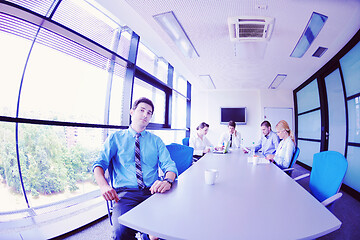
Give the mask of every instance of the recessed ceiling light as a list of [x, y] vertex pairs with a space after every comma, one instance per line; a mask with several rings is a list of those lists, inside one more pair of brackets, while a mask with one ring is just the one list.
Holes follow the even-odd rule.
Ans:
[[210, 75], [199, 75], [201, 83], [201, 85], [207, 88], [208, 89], [216, 89], [215, 85]]
[[176, 45], [185, 56], [191, 58], [195, 57], [199, 57], [199, 55], [193, 45], [185, 31], [173, 12], [171, 10], [170, 12], [162, 13], [163, 14], [154, 15], [153, 17], [160, 25], [169, 36], [174, 42]]
[[275, 89], [279, 87], [279, 86], [287, 76], [286, 74], [277, 74], [277, 75], [272, 82], [269, 87], [269, 89]]

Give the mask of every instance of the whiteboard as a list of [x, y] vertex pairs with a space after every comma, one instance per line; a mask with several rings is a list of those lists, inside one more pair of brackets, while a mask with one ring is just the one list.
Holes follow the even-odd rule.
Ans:
[[264, 120], [265, 120], [269, 121], [272, 127], [272, 130], [275, 131], [275, 127], [277, 123], [281, 120], [285, 120], [289, 125], [292, 131], [294, 131], [293, 114], [293, 109], [291, 108], [278, 108], [268, 107], [264, 107]]

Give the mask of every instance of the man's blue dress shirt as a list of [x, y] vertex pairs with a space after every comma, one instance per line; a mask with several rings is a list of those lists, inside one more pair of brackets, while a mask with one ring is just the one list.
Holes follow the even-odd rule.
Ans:
[[269, 154], [275, 154], [277, 148], [279, 144], [280, 140], [276, 133], [272, 131], [270, 131], [270, 133], [266, 136], [263, 135], [261, 139], [258, 144], [258, 145], [255, 146], [255, 151], [259, 151], [261, 148], [263, 155], [265, 155], [265, 156]]
[[[130, 127], [127, 129], [118, 131], [110, 135], [104, 143], [104, 148], [100, 153], [98, 160], [93, 165], [93, 169], [98, 166], [103, 168], [104, 172], [109, 166], [110, 161], [112, 161], [113, 167], [112, 182], [114, 188], [124, 187], [129, 188], [138, 188], [137, 178], [136, 177], [135, 154], [135, 136], [136, 132]], [[144, 182], [147, 187], [151, 187], [154, 182], [159, 179], [158, 166], [165, 173], [170, 171], [178, 174], [175, 162], [171, 160], [170, 155], [166, 147], [161, 138], [147, 131], [142, 131], [140, 138], [139, 136], [141, 156], [141, 164]]]

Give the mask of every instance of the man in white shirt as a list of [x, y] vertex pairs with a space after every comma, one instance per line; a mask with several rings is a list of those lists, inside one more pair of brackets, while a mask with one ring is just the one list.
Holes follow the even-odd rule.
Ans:
[[228, 131], [223, 133], [219, 142], [219, 145], [223, 147], [220, 147], [223, 149], [227, 142], [229, 141], [229, 147], [232, 148], [239, 148], [241, 143], [241, 136], [239, 132], [234, 128], [236, 128], [236, 124], [235, 122], [231, 120], [228, 124]]

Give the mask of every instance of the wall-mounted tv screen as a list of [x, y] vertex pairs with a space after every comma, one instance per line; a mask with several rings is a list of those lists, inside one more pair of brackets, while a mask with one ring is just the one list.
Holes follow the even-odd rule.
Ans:
[[245, 125], [246, 123], [247, 118], [246, 115], [246, 107], [241, 107], [239, 108], [221, 108], [221, 124], [229, 124], [227, 123], [231, 120], [236, 122], [236, 124]]

